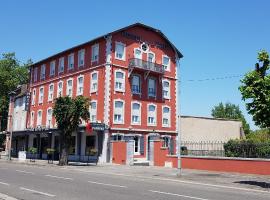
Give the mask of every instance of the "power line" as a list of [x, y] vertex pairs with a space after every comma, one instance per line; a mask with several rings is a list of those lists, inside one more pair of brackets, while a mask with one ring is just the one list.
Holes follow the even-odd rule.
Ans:
[[216, 77], [201, 79], [192, 79], [181, 81], [180, 80], [177, 82], [197, 82], [212, 81], [220, 80], [229, 79], [242, 77], [245, 75], [241, 74], [243, 75], [235, 75], [220, 77]]

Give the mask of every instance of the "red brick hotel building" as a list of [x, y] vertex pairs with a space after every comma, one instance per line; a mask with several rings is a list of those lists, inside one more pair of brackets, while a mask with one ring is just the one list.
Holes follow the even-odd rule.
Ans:
[[91, 102], [89, 108], [93, 131], [90, 135], [86, 133], [83, 124], [78, 132], [73, 135], [72, 147], [69, 152], [71, 160], [83, 160], [89, 149], [97, 148], [100, 162], [108, 162], [110, 158], [112, 141], [124, 140], [132, 141], [133, 145], [130, 153], [140, 160], [150, 160], [149, 154], [151, 150], [149, 141], [157, 138], [164, 139], [164, 146], [168, 147], [171, 153], [175, 153], [176, 149], [177, 121], [177, 69], [179, 61], [183, 56], [161, 31], [142, 24], [136, 23], [61, 52], [31, 65], [31, 77], [29, 89], [31, 93], [30, 107], [27, 119], [26, 139], [27, 147], [34, 146], [38, 148], [38, 153], [41, 158], [46, 156], [46, 148], [50, 147], [59, 149], [59, 142], [56, 123], [52, 114], [53, 100], [60, 95], [73, 97], [81, 95], [91, 98]]

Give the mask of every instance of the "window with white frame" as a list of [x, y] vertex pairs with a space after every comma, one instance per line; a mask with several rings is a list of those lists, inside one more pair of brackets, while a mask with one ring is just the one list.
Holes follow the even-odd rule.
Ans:
[[79, 76], [77, 79], [77, 95], [83, 95], [83, 87], [84, 77], [83, 76]]
[[63, 96], [63, 81], [59, 81], [57, 85], [57, 97]]
[[168, 135], [163, 135], [165, 136], [161, 136], [162, 140], [162, 147], [164, 147], [169, 148], [170, 142], [171, 137]]
[[113, 133], [112, 136], [112, 141], [122, 141], [124, 138], [124, 134], [117, 133]]
[[89, 110], [90, 114], [90, 121], [92, 122], [96, 122], [97, 120], [97, 101], [91, 101], [90, 106], [90, 112]]
[[124, 102], [121, 100], [115, 100], [114, 103], [114, 116], [113, 120], [115, 124], [123, 124], [124, 122]]
[[124, 44], [120, 42], [116, 42], [115, 51], [115, 58], [121, 60], [125, 60], [125, 44]]
[[52, 101], [53, 100], [54, 88], [54, 84], [53, 83], [49, 85], [48, 97], [48, 101]]
[[163, 80], [162, 83], [162, 88], [163, 98], [168, 99], [170, 99], [170, 81], [168, 80]]
[[165, 127], [170, 127], [170, 121], [171, 123], [170, 114], [170, 107], [166, 106], [164, 106], [162, 112], [162, 126]]
[[44, 80], [45, 78], [46, 70], [46, 66], [44, 63], [41, 67], [40, 76], [40, 80]]
[[68, 79], [67, 82], [66, 91], [66, 95], [70, 97], [72, 97], [73, 93], [72, 95], [73, 91], [73, 79]]
[[98, 88], [98, 72], [93, 72], [92, 74], [91, 72], [90, 91], [91, 93], [96, 92], [97, 92]]
[[124, 92], [125, 90], [125, 75], [123, 71], [118, 70], [116, 71], [115, 72], [115, 91], [117, 91]]
[[141, 49], [135, 48], [134, 51], [134, 57], [138, 59], [142, 59], [142, 50]]
[[148, 96], [151, 97], [156, 97], [156, 79], [152, 78], [149, 78], [148, 81]]
[[83, 49], [79, 51], [78, 54], [78, 65], [79, 67], [83, 67], [84, 66], [85, 54], [85, 50]]
[[170, 71], [170, 58], [167, 56], [163, 55], [162, 58], [162, 63], [164, 70], [169, 71]]
[[141, 94], [141, 80], [139, 75], [133, 75], [132, 78], [132, 93], [135, 94]]
[[33, 110], [31, 113], [30, 123], [30, 127], [32, 127], [33, 129], [34, 125], [34, 120], [35, 112]]
[[132, 124], [141, 124], [141, 104], [137, 102], [132, 102], [131, 118]]
[[36, 97], [36, 89], [33, 89], [32, 94], [31, 104], [34, 105], [35, 105]]
[[37, 114], [37, 126], [41, 126], [42, 124], [42, 110], [39, 110]]
[[52, 108], [48, 108], [47, 111], [46, 123], [46, 127], [50, 128], [53, 127], [52, 124]]
[[37, 81], [38, 71], [38, 67], [35, 67], [34, 70], [34, 80], [32, 81], [36, 82]]
[[155, 62], [155, 54], [151, 52], [149, 52], [147, 56], [148, 56], [147, 59], [148, 62], [153, 63]]
[[61, 57], [59, 60], [58, 70], [58, 74], [65, 72], [64, 71], [64, 57]]
[[54, 76], [55, 74], [55, 61], [51, 61], [53, 62], [50, 62], [50, 76]]
[[39, 104], [42, 104], [44, 99], [44, 87], [40, 87], [39, 90], [39, 102], [38, 100]]
[[156, 105], [151, 104], [149, 105], [148, 106], [148, 125], [152, 126], [155, 125], [156, 125]]
[[69, 55], [68, 58], [68, 70], [70, 70], [74, 69], [74, 54], [73, 53]]
[[91, 61], [93, 62], [97, 62], [99, 58], [99, 44], [96, 44], [92, 46], [92, 52]]

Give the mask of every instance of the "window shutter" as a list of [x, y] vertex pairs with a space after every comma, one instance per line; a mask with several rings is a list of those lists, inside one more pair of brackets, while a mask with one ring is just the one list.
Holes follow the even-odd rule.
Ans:
[[174, 146], [175, 146], [174, 142], [175, 142], [173, 138], [170, 138], [170, 142], [169, 153], [172, 155], [174, 152]]
[[141, 136], [140, 139], [140, 153], [141, 155], [144, 154], [144, 136]]

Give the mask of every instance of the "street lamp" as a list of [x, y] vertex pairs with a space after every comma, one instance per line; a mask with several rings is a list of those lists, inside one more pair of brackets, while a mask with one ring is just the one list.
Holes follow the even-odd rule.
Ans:
[[178, 129], [177, 133], [178, 131], [177, 138], [178, 138], [177, 142], [178, 140], [177, 145], [178, 149], [177, 158], [178, 163], [177, 166], [177, 176], [181, 176], [182, 172], [182, 168], [181, 157], [181, 138], [180, 129], [181, 117], [179, 113], [178, 118]]

